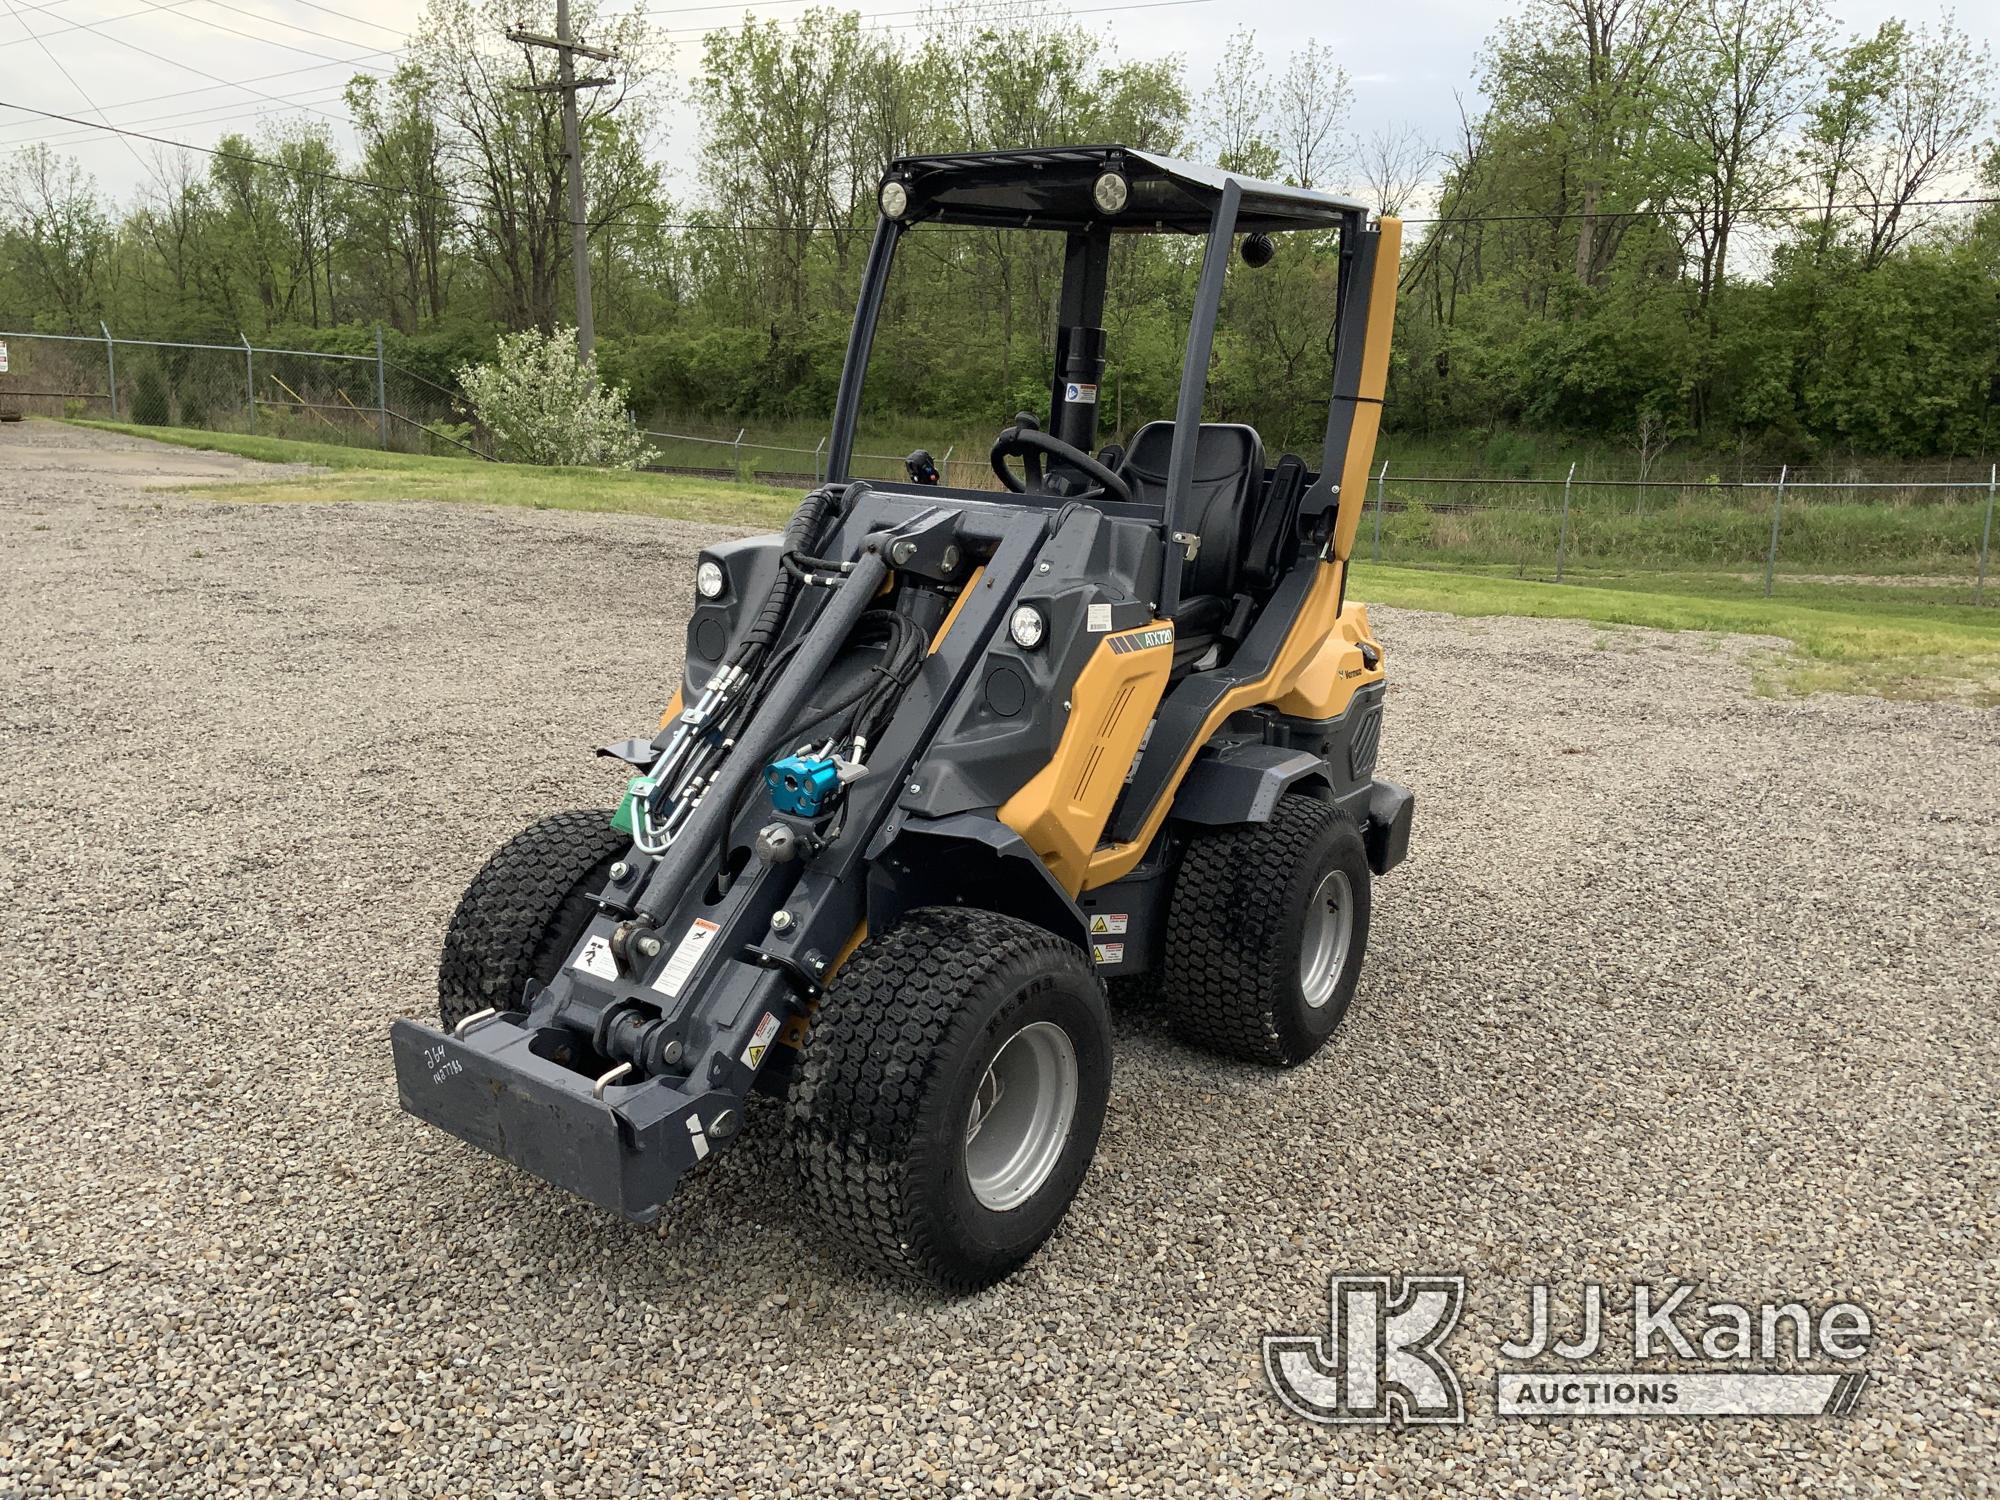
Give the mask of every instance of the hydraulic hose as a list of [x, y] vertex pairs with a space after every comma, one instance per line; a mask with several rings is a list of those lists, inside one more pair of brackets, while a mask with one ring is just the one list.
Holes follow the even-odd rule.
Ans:
[[789, 732], [797, 714], [808, 702], [889, 572], [879, 540], [871, 539], [849, 573], [839, 584], [747, 726], [737, 737], [737, 743], [657, 864], [634, 908], [639, 917], [655, 923], [666, 917], [721, 844], [740, 797], [750, 782], [762, 777], [767, 748]]
[[[781, 567], [763, 606], [732, 656], [732, 664], [746, 667], [754, 674], [758, 662], [751, 657], [761, 658], [777, 637], [787, 616], [791, 599], [800, 585], [788, 568]], [[782, 558], [805, 551], [815, 544], [826, 514], [835, 499], [830, 489], [820, 489], [808, 496], [797, 509], [786, 527], [781, 548]]]

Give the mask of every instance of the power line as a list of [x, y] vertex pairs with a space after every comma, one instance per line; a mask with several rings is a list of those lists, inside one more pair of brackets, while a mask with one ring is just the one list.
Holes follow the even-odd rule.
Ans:
[[293, 0], [298, 4], [348, 22], [367, 26], [401, 36], [407, 35], [407, 29], [385, 24], [319, 3], [315, 0]]
[[[245, 107], [240, 100], [124, 121], [127, 127], [177, 125], [184, 127], [223, 125], [270, 115], [278, 106], [262, 104]], [[103, 137], [100, 131], [85, 130], [57, 135], [26, 137], [0, 143], [5, 148], [39, 143], [57, 148], [72, 146]], [[344, 84], [329, 91], [310, 91], [290, 98], [292, 107], [337, 103], [344, 97]]]
[[[171, 11], [175, 16], [226, 34], [323, 60], [327, 62], [350, 67], [361, 66], [370, 71], [386, 71], [352, 59], [338, 58], [317, 50], [282, 41], [228, 25], [205, 16], [191, 14], [179, 8], [190, 3], [202, 3], [215, 4], [226, 10], [234, 11], [261, 20], [268, 20], [220, 0], [145, 0], [151, 12], [162, 13]], [[135, 46], [112, 33], [98, 33], [127, 46]], [[267, 21], [267, 24], [285, 25], [289, 23]], [[328, 36], [324, 33], [311, 32], [315, 36]], [[332, 40], [340, 41], [345, 40], [333, 36]], [[200, 69], [189, 69], [199, 73]], [[202, 73], [206, 77], [216, 76]], [[175, 63], [184, 67], [189, 65]]]
[[[26, 21], [16, 9], [14, 0], [6, 0], [9, 13], [27, 36], [32, 39], [89, 108], [96, 113], [108, 128], [110, 123], [104, 111], [96, 105], [89, 95], [75, 79], [40, 34], [34, 33]], [[142, 170], [146, 170], [146, 164], [130, 141], [126, 140], [125, 147]]]
[[[959, 21], [1007, 20], [1015, 13], [1015, 7], [1003, 5], [995, 9], [968, 4], [951, 10], [930, 6], [858, 14], [863, 26], [886, 17], [921, 16], [927, 19], [878, 28], [891, 31], [922, 28]], [[1143, 11], [1211, 4], [1217, 0], [1137, 0], [1137, 2], [1069, 9], [1048, 13], [1056, 19], [1115, 12]], [[666, 37], [710, 34], [731, 29], [725, 25], [663, 28], [661, 34]], [[806, 24], [810, 17], [800, 16], [766, 23], [782, 31]], [[786, 3], [786, 0], [748, 0], [748, 3]], [[1028, 14], [1021, 19], [1040, 19], [1039, 14]]]
[[[213, 92], [220, 88], [235, 88], [240, 83], [256, 83], [291, 77], [301, 73], [324, 71], [327, 67], [350, 65], [328, 62], [284, 70], [262, 75], [255, 75], [230, 84], [211, 84], [119, 101], [104, 107], [109, 111], [115, 112], [148, 104]], [[299, 94], [281, 96], [287, 104], [301, 99], [308, 94], [315, 94], [331, 85], [324, 83], [306, 86]], [[189, 108], [184, 114], [203, 113], [210, 109], [235, 108], [237, 103], [233, 102]], [[23, 136], [10, 141], [0, 141], [0, 146], [31, 144], [46, 138], [33, 136]], [[170, 120], [172, 115], [125, 121], [129, 125], [140, 125]], [[377, 57], [395, 57], [409, 49], [402, 48], [365, 55]], [[0, 128], [34, 127], [18, 121], [16, 126]], [[339, 87], [343, 90], [347, 86], [343, 82]], [[66, 0], [56, 0], [57, 4]]]
[[[1528, 223], [1546, 224], [1579, 219], [1606, 221], [1666, 218], [1685, 215], [1686, 209], [1665, 206], [1645, 209], [1614, 211], [1567, 210], [1548, 213], [1495, 214], [1401, 219], [1405, 225], [1440, 225], [1448, 227], [1463, 224]], [[1901, 209], [1923, 207], [1989, 206], [2000, 203], [2000, 195], [1916, 200], [1899, 203], [1882, 200], [1867, 200], [1829, 204], [1817, 203], [1766, 205], [1734, 209], [1734, 217], [1742, 218], [1799, 213], [1847, 212], [1869, 209]]]
[[[308, 168], [246, 153], [195, 144], [0, 99], [0, 107], [90, 130], [115, 134], [170, 147], [376, 191], [482, 209], [488, 206], [481, 200], [381, 183], [344, 173]], [[1910, 200], [1899, 204], [1883, 200], [1860, 200], [1827, 205], [1820, 203], [1768, 205], [1738, 211], [1741, 218], [1768, 214], [2000, 205], [2000, 196], [1963, 197]], [[656, 221], [648, 219], [589, 219], [589, 228], [633, 227], [651, 230], [698, 230], [728, 232], [822, 233], [853, 233], [852, 226], [816, 225], [731, 224], [708, 221]], [[1580, 211], [1548, 215], [1497, 215], [1402, 219], [1405, 224], [1451, 225], [1516, 222], [1535, 222], [1590, 217]], [[1667, 217], [1676, 210], [1661, 208], [1597, 213], [1597, 219]]]
[[[246, 91], [268, 103], [299, 104], [304, 107], [300, 96], [270, 96], [243, 86], [320, 71], [330, 67], [359, 68], [385, 75], [394, 70], [374, 65], [373, 59], [387, 60], [401, 57], [412, 49], [408, 46], [360, 53], [351, 59], [334, 58], [311, 49], [291, 47], [283, 42], [272, 44], [322, 59], [321, 62], [234, 80], [218, 80], [196, 88], [174, 90], [114, 102], [105, 109], [114, 112], [146, 104], [187, 97], [226, 88]], [[1091, 8], [1074, 14], [1092, 14], [1107, 11], [1142, 10], [1194, 4], [1212, 4], [1214, 0], [1153, 0], [1143, 4], [1131, 3]], [[811, 3], [811, 0], [744, 0], [741, 6], [729, 4], [697, 6], [682, 12], [642, 12], [642, 14], [674, 14], [708, 10], [734, 10], [762, 5]], [[395, 29], [309, 0], [295, 0], [295, 2], [337, 17], [373, 26], [381, 30]], [[132, 16], [146, 15], [150, 11], [132, 11], [120, 16], [89, 23], [72, 23], [70, 29], [90, 29]], [[975, 19], [1004, 13], [1004, 7], [998, 12], [966, 5], [958, 13], [946, 12], [946, 20], [957, 14], [963, 14]], [[150, 10], [178, 10], [179, 6], [196, 2], [194, 0], [166, 0], [163, 5], [146, 0]], [[897, 10], [873, 13], [877, 16], [894, 16], [918, 14], [938, 14], [934, 11]], [[24, 145], [50, 139], [44, 137], [21, 136], [3, 144]], [[164, 115], [126, 122], [132, 124], [171, 122], [172, 117]], [[41, 10], [51, 9], [69, 0], [52, 0], [47, 4], [23, 7]], [[186, 19], [213, 26], [221, 24], [196, 16], [187, 16]], [[795, 25], [800, 18], [790, 18], [778, 24], [788, 27]], [[17, 38], [10, 41], [0, 41], [1, 48], [27, 39]], [[79, 138], [65, 137], [49, 143], [65, 143]], [[317, 37], [328, 34], [297, 28]], [[912, 29], [908, 26], [883, 28], [889, 30]], [[702, 30], [702, 28], [685, 28], [680, 33]], [[223, 0], [207, 0], [207, 4], [223, 4]], [[224, 4], [224, 8], [241, 11], [239, 7]], [[865, 22], [874, 18], [864, 13], [861, 18]], [[206, 112], [191, 108], [187, 114]], [[318, 88], [311, 88], [305, 93], [318, 93]], [[199, 76], [214, 77], [204, 73]], [[728, 29], [722, 27], [708, 29]]]
[[[192, 3], [207, 4], [257, 21], [346, 46], [360, 45], [350, 38], [314, 29], [274, 17], [269, 17], [223, 0], [191, 0]], [[292, 47], [285, 43], [235, 30], [196, 15], [188, 18], [235, 34], [304, 53], [310, 56], [327, 56], [309, 49]], [[190, 0], [179, 0], [179, 3], [190, 3]]]
[[[103, 38], [158, 62], [163, 62], [209, 80], [216, 84], [236, 89], [271, 103], [285, 104], [289, 102], [250, 87], [246, 84], [235, 82], [131, 41], [115, 32], [104, 31], [98, 28], [111, 22], [86, 23], [86, 29], [90, 29]], [[154, 3], [148, 0], [149, 10], [154, 13], [174, 11], [176, 6], [187, 3], [189, 0], [173, 0], [169, 3]], [[308, 106], [299, 106], [341, 124], [352, 124], [348, 116], [335, 114]], [[199, 17], [185, 17], [213, 26], [219, 25]], [[340, 63], [344, 66], [353, 66], [338, 59], [326, 58], [327, 61]], [[222, 27], [226, 32], [234, 29]], [[323, 54], [309, 54], [323, 57]]]
[[[81, 30], [93, 31], [105, 35], [100, 28], [117, 22], [148, 15], [149, 10], [134, 10], [114, 16], [85, 21], [64, 20], [62, 25], [42, 35], [54, 36], [62, 32]], [[149, 5], [151, 10], [163, 9], [176, 10], [182, 5], [189, 4], [193, 0], [170, 0], [169, 4], [163, 6]], [[17, 45], [26, 38], [17, 38], [0, 46]], [[37, 8], [45, 10], [53, 7], [45, 6]]]
[[11, 109], [72, 125], [98, 130], [221, 159], [237, 161], [314, 179], [337, 182], [374, 191], [427, 200], [454, 203], [464, 207], [481, 208], [485, 206], [478, 200], [376, 182], [344, 173], [306, 167], [277, 161], [252, 153], [198, 145], [145, 132], [92, 121], [0, 99], [0, 108]]

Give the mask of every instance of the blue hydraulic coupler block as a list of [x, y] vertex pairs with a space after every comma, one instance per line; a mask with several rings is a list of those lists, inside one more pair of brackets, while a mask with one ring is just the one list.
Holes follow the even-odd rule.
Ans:
[[829, 807], [840, 787], [838, 771], [833, 759], [807, 756], [791, 756], [776, 761], [767, 766], [766, 781], [773, 804], [778, 812], [808, 818], [817, 817]]

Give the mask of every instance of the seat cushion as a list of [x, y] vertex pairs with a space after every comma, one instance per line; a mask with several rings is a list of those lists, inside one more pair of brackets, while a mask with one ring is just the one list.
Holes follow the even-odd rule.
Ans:
[[[1180, 585], [1185, 596], [1213, 595], [1226, 602], [1237, 591], [1251, 503], [1264, 483], [1262, 442], [1254, 429], [1240, 424], [1204, 424], [1199, 428], [1188, 505], [1179, 527], [1200, 537], [1198, 555], [1186, 564]], [[1137, 500], [1163, 500], [1173, 444], [1172, 422], [1145, 423], [1135, 435], [1120, 472]]]

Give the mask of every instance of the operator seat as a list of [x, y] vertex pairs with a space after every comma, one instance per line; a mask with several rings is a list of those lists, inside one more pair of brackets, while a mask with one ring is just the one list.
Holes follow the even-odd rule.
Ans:
[[[1180, 600], [1172, 618], [1175, 629], [1174, 674], [1190, 668], [1218, 644], [1240, 589], [1243, 553], [1266, 477], [1260, 435], [1248, 425], [1214, 423], [1199, 426], [1188, 506], [1180, 527], [1200, 537], [1198, 554], [1183, 565]], [[1164, 501], [1174, 432], [1172, 422], [1154, 421], [1139, 428], [1118, 470], [1136, 501]]]

